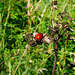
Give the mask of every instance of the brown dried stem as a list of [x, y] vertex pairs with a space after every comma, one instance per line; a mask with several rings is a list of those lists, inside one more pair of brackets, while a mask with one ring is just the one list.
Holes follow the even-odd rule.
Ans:
[[30, 4], [30, 0], [28, 0], [28, 5], [27, 3], [28, 11], [28, 34], [29, 32], [29, 19], [30, 13], [29, 9], [31, 5]]
[[13, 74], [14, 75], [15, 75], [17, 70], [20, 65], [22, 59], [24, 55], [27, 51], [28, 48], [29, 50], [29, 45], [27, 43], [26, 48], [26, 50], [24, 51], [22, 55], [16, 68]]
[[35, 13], [38, 8], [39, 3], [40, 5], [41, 0], [39, 0], [39, 1], [36, 6], [34, 12]]
[[52, 74], [53, 75], [54, 75], [56, 66], [57, 58], [58, 49], [58, 45], [55, 41], [54, 43], [55, 51], [55, 58], [53, 67]]

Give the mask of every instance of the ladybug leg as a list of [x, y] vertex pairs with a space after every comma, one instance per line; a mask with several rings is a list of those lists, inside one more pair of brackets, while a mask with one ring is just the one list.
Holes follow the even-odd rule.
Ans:
[[38, 45], [42, 44], [42, 42], [40, 41], [36, 41]]

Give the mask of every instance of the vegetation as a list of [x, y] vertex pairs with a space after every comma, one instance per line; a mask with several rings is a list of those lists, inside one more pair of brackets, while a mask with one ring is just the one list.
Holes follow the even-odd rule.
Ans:
[[[50, 37], [51, 35], [51, 31], [49, 28], [49, 26], [53, 27], [55, 30], [57, 26], [56, 27], [57, 22], [63, 23], [61, 24], [60, 23], [59, 34], [63, 33], [63, 29], [62, 31], [61, 26], [62, 24], [64, 25], [68, 23], [69, 25], [68, 27], [73, 31], [68, 31], [66, 28], [65, 36], [62, 36], [59, 43], [58, 44], [58, 52], [56, 66], [54, 72], [55, 70], [55, 74], [53, 75], [74, 75], [75, 73], [75, 38], [75, 1], [73, 0], [57, 0], [55, 5], [54, 2], [56, 0], [0, 0], [0, 75], [51, 75], [52, 73], [53, 68], [54, 64], [55, 54], [54, 48], [55, 50], [54, 42], [48, 44], [44, 42], [41, 44], [36, 44], [38, 45], [33, 47], [30, 45], [28, 45], [28, 40], [26, 40], [26, 34], [34, 33], [35, 31], [42, 34], [47, 33]], [[70, 39], [65, 39], [67, 38], [67, 34], [69, 34], [71, 35]], [[54, 35], [53, 39], [56, 39], [56, 36], [59, 35], [55, 33], [55, 37]], [[47, 53], [49, 54], [44, 53], [43, 51], [49, 52]], [[63, 15], [63, 16], [60, 14], [64, 13]], [[65, 16], [64, 16], [66, 13], [67, 17]]]

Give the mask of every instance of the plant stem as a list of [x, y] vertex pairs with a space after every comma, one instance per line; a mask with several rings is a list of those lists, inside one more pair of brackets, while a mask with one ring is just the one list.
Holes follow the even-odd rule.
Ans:
[[57, 58], [58, 49], [58, 45], [55, 41], [54, 43], [55, 53], [55, 58], [53, 67], [52, 74], [53, 75], [54, 75], [56, 66]]

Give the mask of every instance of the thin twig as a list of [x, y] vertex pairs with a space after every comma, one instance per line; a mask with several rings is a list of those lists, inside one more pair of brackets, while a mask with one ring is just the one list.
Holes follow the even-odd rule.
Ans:
[[26, 49], [23, 53], [17, 66], [13, 74], [14, 75], [15, 75], [17, 70], [20, 65], [22, 59], [24, 55], [27, 51], [28, 48], [29, 50], [29, 45], [27, 43], [26, 48]]
[[54, 43], [55, 51], [55, 58], [53, 67], [52, 74], [53, 75], [54, 75], [56, 66], [57, 58], [58, 49], [58, 45], [55, 41]]

